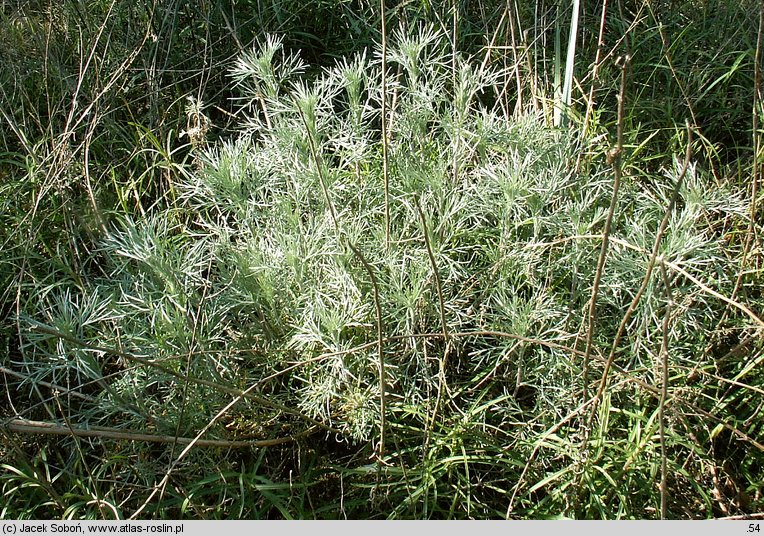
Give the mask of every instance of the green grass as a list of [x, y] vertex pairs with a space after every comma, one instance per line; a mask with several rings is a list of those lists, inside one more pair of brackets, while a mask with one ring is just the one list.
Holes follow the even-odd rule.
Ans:
[[[437, 11], [427, 3], [391, 9], [383, 61], [374, 6], [320, 1], [315, 7], [345, 31], [332, 54], [315, 47], [310, 15], [284, 1], [267, 14], [248, 2], [237, 15], [214, 3], [198, 18], [160, 3], [142, 13], [118, 2], [99, 4], [88, 21], [46, 53], [45, 24], [74, 24], [75, 4], [54, 15], [42, 9], [3, 13], [4, 40], [39, 37], [36, 50], [73, 74], [58, 77], [24, 68], [22, 56], [2, 71], [3, 149], [0, 186], [0, 257], [2, 370], [5, 380], [0, 480], [4, 518], [368, 518], [415, 519], [516, 518], [706, 518], [753, 514], [762, 510], [762, 358], [758, 186], [758, 133], [752, 136], [750, 97], [756, 86], [756, 27], [738, 20], [745, 6], [721, 12], [720, 43], [700, 47], [678, 22], [710, 36], [708, 11], [616, 4], [606, 20], [614, 29], [624, 24], [622, 46], [634, 59], [625, 73], [606, 50], [600, 80], [588, 79], [600, 14], [582, 6], [566, 128], [551, 127], [554, 89], [544, 78], [554, 65], [552, 31], [568, 24], [546, 12], [507, 12], [491, 37], [489, 11]], [[211, 61], [184, 81], [179, 70], [197, 44]], [[124, 20], [189, 46], [185, 52], [124, 29]], [[242, 49], [230, 51], [212, 38], [223, 28], [235, 28]], [[69, 79], [93, 107], [86, 115], [71, 103]], [[247, 36], [256, 20], [291, 34]], [[22, 419], [53, 424], [60, 437], [37, 434]], [[700, 119], [724, 108], [724, 123], [706, 126]], [[420, 22], [393, 26], [406, 8]], [[105, 55], [104, 34], [120, 45]], [[496, 48], [504, 39], [517, 41], [513, 50]], [[13, 83], [25, 88], [21, 98], [11, 97]], [[92, 50], [93, 66], [77, 68]], [[658, 116], [655, 106], [677, 106]], [[616, 94], [625, 104], [618, 120]]]

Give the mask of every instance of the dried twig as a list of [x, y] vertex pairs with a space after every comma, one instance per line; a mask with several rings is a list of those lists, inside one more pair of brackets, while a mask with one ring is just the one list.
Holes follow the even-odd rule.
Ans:
[[610, 204], [602, 236], [602, 243], [595, 274], [589, 306], [588, 317], [588, 326], [582, 376], [583, 382], [583, 396], [587, 399], [589, 362], [593, 344], [593, 338], [596, 319], [596, 306], [600, 283], [609, 245], [609, 237], [619, 192], [622, 175], [621, 156], [623, 146], [624, 104], [627, 72], [630, 58], [626, 55], [621, 66], [622, 71], [620, 93], [618, 97], [618, 115], [616, 144], [612, 151], [607, 155], [613, 169], [614, 181]]
[[[687, 147], [684, 162], [670, 200], [656, 234], [653, 246], [641, 284], [625, 313], [620, 323], [612, 344], [608, 360], [603, 371], [595, 399], [600, 399], [607, 384], [608, 375], [618, 349], [623, 334], [633, 314], [647, 287], [658, 257], [658, 251], [669, 220], [680, 194], [681, 187], [689, 167], [692, 151], [691, 127], [687, 122]], [[590, 427], [595, 415], [597, 402], [594, 403], [589, 420]]]
[[316, 427], [294, 435], [264, 440], [223, 440], [199, 439], [195, 441], [191, 438], [164, 435], [150, 434], [121, 429], [102, 427], [90, 427], [86, 428], [72, 425], [71, 427], [63, 424], [22, 419], [13, 419], [0, 425], [0, 427], [15, 433], [88, 437], [141, 442], [166, 443], [185, 445], [193, 443], [198, 447], [231, 448], [266, 447], [291, 442], [307, 436], [315, 432]]

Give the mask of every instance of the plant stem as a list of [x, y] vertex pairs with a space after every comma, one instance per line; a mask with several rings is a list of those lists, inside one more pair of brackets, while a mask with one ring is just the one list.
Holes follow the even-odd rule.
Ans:
[[[587, 101], [587, 105], [582, 127], [581, 140], [582, 145], [588, 134], [589, 130], [589, 122], [594, 106], [594, 96], [595, 84], [597, 83], [599, 75], [599, 69], [602, 59], [602, 54], [604, 46], [604, 35], [607, 18], [607, 14], [608, 0], [603, 0], [599, 30], [598, 34], [597, 47], [594, 63], [592, 69], [592, 78]], [[577, 158], [576, 169], [580, 170], [581, 159], [584, 151], [580, 151]]]
[[669, 220], [680, 194], [682, 184], [688, 170], [692, 153], [692, 136], [689, 121], [686, 125], [687, 133], [687, 147], [684, 162], [678, 179], [675, 185], [669, 204], [666, 209], [655, 238], [652, 251], [640, 286], [621, 321], [613, 341], [608, 359], [603, 372], [590, 417], [590, 426], [595, 414], [597, 403], [605, 389], [610, 368], [614, 360], [619, 344], [627, 325], [647, 287], [655, 265], [659, 248]]
[[381, 20], [381, 37], [382, 41], [381, 62], [381, 120], [382, 152], [383, 158], [382, 167], [384, 190], [384, 205], [385, 247], [389, 250], [390, 244], [391, 224], [390, 215], [389, 170], [389, 147], [387, 117], [387, 39], [386, 16], [385, 0], [380, 0]]
[[370, 266], [361, 252], [348, 239], [347, 244], [360, 261], [370, 278], [373, 287], [377, 334], [378, 370], [380, 390], [380, 436], [378, 454], [378, 458], [380, 461], [384, 458], [385, 452], [386, 426], [386, 377], [385, 362], [383, 348], [383, 334], [382, 313], [379, 294], [379, 290], [376, 277]]
[[587, 399], [589, 362], [593, 344], [593, 338], [596, 320], [596, 306], [600, 283], [609, 245], [609, 238], [622, 177], [621, 155], [623, 148], [624, 103], [627, 71], [630, 57], [626, 56], [623, 60], [621, 78], [621, 87], [618, 99], [618, 110], [617, 139], [615, 148], [609, 154], [614, 175], [613, 189], [610, 204], [603, 231], [601, 248], [596, 269], [589, 306], [586, 348], [583, 363], [583, 398]]
[[667, 299], [662, 326], [662, 340], [660, 356], [661, 358], [661, 390], [659, 404], [659, 425], [661, 456], [660, 512], [662, 521], [666, 519], [667, 507], [667, 461], [665, 427], [665, 407], [668, 395], [668, 340], [670, 335], [669, 328], [669, 324], [671, 315], [672, 297], [672, 293], [671, 284], [665, 266], [661, 264], [661, 272], [664, 284]]
[[84, 437], [96, 437], [113, 440], [143, 442], [166, 443], [186, 445], [193, 443], [197, 447], [220, 448], [258, 448], [277, 445], [294, 441], [313, 433], [316, 429], [310, 429], [300, 433], [279, 438], [260, 440], [229, 440], [195, 439], [170, 435], [164, 435], [150, 434], [122, 429], [103, 427], [94, 427], [82, 428], [77, 426], [22, 419], [13, 419], [1, 426], [10, 432], [26, 434], [58, 435]]
[[[759, 22], [754, 64], [754, 85], [752, 111], [752, 139], [753, 151], [751, 181], [751, 197], [749, 215], [749, 220], [744, 247], [741, 257], [740, 267], [732, 294], [730, 299], [735, 300], [742, 283], [745, 269], [752, 244], [755, 240], [756, 234], [757, 201], [759, 186], [759, 173], [760, 169], [759, 156], [761, 149], [761, 137], [759, 133], [759, 117], [762, 100], [761, 87], [761, 71], [762, 39], [764, 32], [764, 3], [760, 3]], [[726, 318], [727, 310], [724, 316]]]
[[422, 224], [424, 239], [429, 258], [434, 274], [435, 284], [439, 302], [439, 311], [443, 336], [446, 345], [442, 356], [439, 362], [439, 379], [437, 396], [435, 405], [426, 434], [423, 456], [426, 456], [431, 438], [432, 430], [440, 410], [443, 394], [448, 388], [445, 375], [448, 356], [451, 347], [451, 343], [445, 313], [445, 304], [442, 290], [442, 286], [438, 268], [429, 237], [429, 231], [426, 219], [421, 207], [417, 196], [414, 196], [414, 203]]

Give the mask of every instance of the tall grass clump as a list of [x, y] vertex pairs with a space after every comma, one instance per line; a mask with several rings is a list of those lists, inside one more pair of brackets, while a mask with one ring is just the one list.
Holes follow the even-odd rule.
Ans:
[[[80, 256], [36, 252], [52, 269], [48, 278], [26, 279], [13, 317], [17, 347], [1, 362], [12, 398], [4, 403], [17, 464], [5, 462], [1, 485], [15, 517], [386, 518], [699, 518], [750, 513], [764, 506], [761, 485], [761, 337], [760, 302], [731, 300], [736, 274], [728, 264], [743, 248], [728, 235], [748, 221], [748, 201], [729, 184], [713, 182], [703, 166], [667, 153], [665, 166], [625, 180], [613, 196], [613, 167], [597, 160], [579, 168], [580, 132], [547, 127], [542, 112], [511, 117], [503, 101], [506, 69], [458, 52], [441, 28], [425, 24], [391, 33], [384, 56], [379, 47], [338, 60], [326, 68], [312, 68], [277, 36], [263, 38], [237, 56], [229, 73], [238, 122], [231, 137], [191, 149], [192, 164], [173, 167], [172, 194], [138, 215], [118, 208], [105, 214], [103, 231]], [[592, 292], [611, 199], [615, 206], [597, 293]], [[61, 433], [66, 450], [24, 434]], [[597, 315], [587, 314], [594, 294]]]

